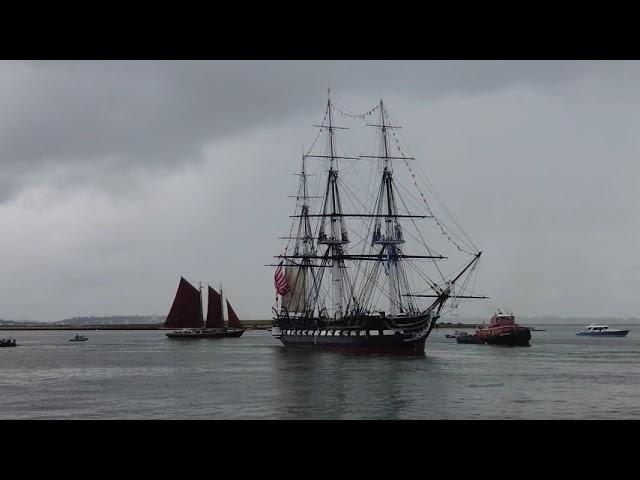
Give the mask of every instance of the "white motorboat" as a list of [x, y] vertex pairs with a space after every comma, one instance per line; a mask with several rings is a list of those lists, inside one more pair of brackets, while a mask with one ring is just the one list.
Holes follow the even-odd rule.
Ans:
[[585, 336], [590, 336], [625, 337], [629, 332], [629, 330], [614, 329], [610, 328], [606, 325], [591, 325], [587, 326], [585, 330], [576, 333], [576, 335]]

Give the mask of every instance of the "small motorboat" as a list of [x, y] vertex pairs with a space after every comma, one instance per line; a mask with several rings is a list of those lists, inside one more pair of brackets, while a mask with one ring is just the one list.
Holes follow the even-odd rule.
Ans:
[[613, 329], [610, 328], [606, 325], [591, 325], [587, 326], [585, 330], [576, 333], [576, 335], [583, 336], [592, 336], [621, 337], [625, 337], [629, 332], [629, 330]]
[[69, 341], [76, 342], [83, 341], [87, 341], [88, 339], [88, 338], [82, 335], [76, 334], [73, 338], [69, 339]]
[[449, 338], [456, 339], [461, 336], [468, 335], [468, 333], [464, 331], [455, 331], [454, 334], [447, 334], [446, 333], [445, 338]]
[[17, 346], [16, 341], [15, 339], [5, 338], [4, 338], [0, 340], [0, 347], [15, 347]]

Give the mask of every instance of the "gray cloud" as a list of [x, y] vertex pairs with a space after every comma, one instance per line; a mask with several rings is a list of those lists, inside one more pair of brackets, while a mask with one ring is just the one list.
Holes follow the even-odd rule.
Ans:
[[[282, 248], [276, 237], [286, 233], [290, 205], [302, 144], [309, 145], [316, 133], [310, 125], [321, 120], [329, 84], [338, 103], [358, 113], [371, 106], [382, 93], [407, 142], [458, 219], [485, 254], [478, 287], [493, 298], [489, 303], [470, 305], [465, 314], [484, 314], [497, 303], [529, 314], [635, 314], [635, 293], [632, 287], [640, 269], [640, 257], [635, 253], [640, 227], [635, 215], [638, 193], [639, 63], [629, 62], [0, 62], [0, 218], [7, 227], [0, 241], [4, 273], [0, 281], [0, 317], [52, 320], [76, 314], [166, 313], [179, 275], [224, 282], [231, 296], [239, 297], [240, 315], [262, 318], [270, 314], [272, 271], [261, 266]], [[353, 144], [366, 146], [365, 135], [353, 129]]]

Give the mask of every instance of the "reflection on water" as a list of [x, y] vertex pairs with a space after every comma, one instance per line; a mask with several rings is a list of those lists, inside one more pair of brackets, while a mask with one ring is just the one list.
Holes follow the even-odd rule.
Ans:
[[[435, 373], [437, 362], [427, 356], [386, 356], [378, 354], [371, 354], [319, 351], [291, 350], [284, 347], [277, 347], [273, 358], [278, 397], [277, 405], [282, 405], [284, 418], [312, 418], [345, 419], [352, 418], [393, 419], [402, 418], [407, 406], [411, 401], [411, 379], [416, 373], [425, 374]], [[435, 375], [432, 384], [435, 389], [439, 389], [439, 375]]]
[[433, 331], [423, 356], [396, 356], [320, 351], [288, 350], [264, 331], [248, 331], [239, 339], [171, 341], [158, 331], [88, 332], [88, 342], [67, 342], [74, 332], [2, 332], [18, 339], [19, 347], [0, 349], [0, 418], [151, 418], [382, 419], [499, 418], [640, 418], [640, 402], [636, 399], [640, 380], [640, 335], [618, 338], [575, 337], [576, 326], [548, 326], [546, 332], [533, 332], [531, 348], [498, 347], [483, 345], [460, 345], [445, 337], [446, 330]]

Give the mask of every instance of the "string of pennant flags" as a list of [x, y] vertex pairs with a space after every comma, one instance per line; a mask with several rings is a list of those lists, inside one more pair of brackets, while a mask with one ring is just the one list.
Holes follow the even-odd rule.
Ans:
[[[353, 114], [346, 112], [339, 107], [334, 104], [332, 104], [333, 108], [343, 115], [350, 118], [364, 120], [369, 116], [379, 109], [379, 104], [375, 106], [368, 111], [362, 114]], [[322, 132], [325, 127], [324, 126], [319, 129], [317, 134], [313, 142], [305, 154], [305, 155], [309, 155], [313, 149], [319, 138]], [[326, 112], [320, 125], [324, 125], [325, 119], [326, 121], [327, 112]]]
[[334, 108], [340, 113], [345, 116], [356, 119], [366, 120], [366, 117], [369, 116], [379, 109], [379, 103], [368, 111], [362, 114], [353, 114], [343, 111], [341, 108], [337, 107], [334, 103]]

